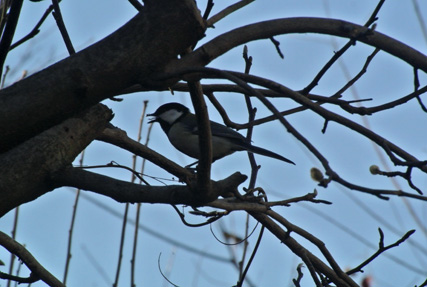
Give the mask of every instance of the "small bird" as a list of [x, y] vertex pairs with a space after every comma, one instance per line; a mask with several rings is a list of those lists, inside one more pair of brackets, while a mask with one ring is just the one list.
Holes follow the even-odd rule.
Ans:
[[[149, 123], [158, 122], [173, 146], [183, 153], [193, 158], [199, 159], [200, 155], [199, 146], [199, 136], [196, 116], [185, 106], [179, 103], [168, 103], [161, 106], [153, 113], [146, 115], [154, 117], [147, 122]], [[294, 162], [280, 155], [265, 149], [253, 145], [243, 136], [239, 133], [223, 125], [216, 122], [210, 121], [212, 137], [212, 162], [238, 151], [247, 151], [251, 153], [255, 153], [277, 159], [288, 163], [295, 164]]]

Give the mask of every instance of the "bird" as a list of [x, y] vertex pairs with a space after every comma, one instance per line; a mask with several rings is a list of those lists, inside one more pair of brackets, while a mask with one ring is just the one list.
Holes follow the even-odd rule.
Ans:
[[[177, 149], [188, 156], [196, 159], [200, 158], [198, 125], [196, 116], [185, 106], [179, 103], [172, 102], [161, 105], [154, 113], [148, 114], [151, 118], [147, 123], [153, 123], [158, 122], [168, 138], [171, 144]], [[250, 153], [254, 153], [273, 158], [295, 165], [294, 162], [280, 155], [266, 149], [252, 145], [251, 142], [238, 132], [226, 126], [216, 122], [210, 121], [211, 132], [212, 136], [212, 162], [229, 155], [237, 151], [246, 151]]]

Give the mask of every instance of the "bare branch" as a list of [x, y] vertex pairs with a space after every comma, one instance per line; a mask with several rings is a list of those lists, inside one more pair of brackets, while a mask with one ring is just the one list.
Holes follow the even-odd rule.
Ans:
[[207, 196], [211, 193], [210, 181], [212, 158], [212, 139], [211, 128], [207, 109], [205, 101], [204, 102], [203, 92], [199, 81], [188, 81], [191, 99], [193, 104], [197, 121], [198, 136], [200, 155], [198, 160], [197, 171], [198, 188], [202, 197]]
[[166, 72], [173, 71], [187, 67], [204, 66], [223, 54], [236, 47], [256, 40], [265, 39], [282, 34], [299, 33], [317, 33], [353, 39], [374, 47], [378, 48], [406, 62], [412, 66], [421, 70], [427, 73], [427, 57], [414, 49], [394, 39], [383, 34], [363, 26], [340, 20], [316, 18], [302, 18], [289, 18], [265, 21], [238, 28], [223, 34], [215, 38], [197, 49], [192, 53], [179, 60], [171, 62], [165, 69]]
[[207, 26], [209, 27], [213, 27], [215, 23], [216, 23], [230, 14], [247, 5], [254, 1], [255, 0], [240, 0], [240, 1], [236, 3], [231, 5], [225, 9], [221, 11], [207, 20]]
[[170, 173], [178, 177], [179, 181], [188, 182], [194, 176], [189, 170], [182, 167], [171, 161], [167, 158], [163, 156], [152, 150], [146, 146], [132, 139], [127, 136], [126, 132], [118, 128], [112, 127], [104, 130], [102, 134], [97, 137], [98, 140], [109, 143], [126, 150], [151, 162], [164, 169]]
[[70, 186], [94, 192], [111, 198], [119, 202], [125, 202], [134, 203], [138, 202], [153, 203], [176, 204], [183, 204], [193, 206], [204, 204], [209, 200], [211, 201], [221, 195], [233, 194], [240, 184], [248, 178], [240, 173], [236, 173], [222, 180], [211, 182], [212, 192], [215, 193], [215, 198], [206, 198], [200, 199], [200, 196], [196, 196], [198, 191], [195, 188], [195, 184], [190, 187], [183, 185], [153, 186], [147, 186], [135, 184], [128, 182], [115, 179], [102, 175], [76, 168], [68, 168], [58, 172], [52, 176], [51, 182], [55, 187], [66, 186]]
[[[32, 272], [29, 278], [26, 278], [30, 281], [24, 283], [29, 283], [37, 278], [43, 281], [50, 286], [57, 287], [66, 286], [56, 278], [43, 267], [32, 255], [27, 249], [4, 233], [0, 231], [0, 244], [5, 248], [11, 253], [17, 256]], [[19, 277], [12, 278], [8, 278], [19, 282]]]
[[53, 15], [56, 21], [58, 27], [63, 39], [69, 54], [72, 55], [76, 53], [76, 52], [73, 46], [70, 38], [65, 26], [62, 16], [58, 0], [52, 0], [52, 4], [54, 8], [54, 10]]
[[[204, 68], [194, 67], [192, 68], [185, 68], [177, 71], [171, 74], [162, 75], [159, 79], [163, 79], [190, 74], [195, 77], [194, 73], [202, 73], [199, 77], [214, 78], [222, 78], [227, 79], [239, 85], [243, 88], [251, 95], [259, 99], [273, 114], [282, 124], [286, 129], [290, 133], [308, 148], [320, 161], [324, 167], [327, 175], [333, 180], [349, 188], [372, 194], [382, 199], [389, 199], [384, 194], [412, 197], [423, 200], [427, 200], [427, 197], [409, 193], [399, 190], [376, 190], [356, 185], [348, 182], [340, 177], [330, 166], [326, 158], [318, 151], [316, 147], [301, 134], [284, 118], [273, 104], [261, 94], [251, 87], [247, 82], [266, 87], [277, 92], [286, 94], [300, 104], [308, 108], [321, 116], [328, 121], [333, 121], [353, 130], [373, 141], [387, 152], [391, 157], [395, 153], [406, 160], [406, 164], [412, 165], [427, 173], [427, 165], [425, 161], [420, 161], [412, 155], [369, 129], [347, 118], [332, 112], [314, 103], [306, 97], [276, 82], [251, 75], [209, 68]], [[397, 164], [405, 164], [394, 161]]]
[[3, 72], [3, 67], [11, 45], [20, 14], [23, 3], [23, 0], [16, 0], [11, 2], [10, 11], [8, 15], [6, 24], [5, 28], [1, 37], [0, 48], [0, 77]]
[[399, 245], [408, 239], [415, 231], [416, 230], [411, 230], [407, 232], [404, 236], [394, 243], [387, 246], [384, 245], [384, 235], [381, 229], [379, 228], [380, 237], [379, 246], [378, 250], [366, 260], [356, 267], [346, 272], [349, 275], [351, 275], [358, 272], [362, 272], [362, 269], [371, 262], [377, 257], [384, 252], [389, 249], [390, 249]]
[[75, 158], [105, 127], [112, 117], [112, 112], [102, 104], [98, 104], [81, 115], [70, 118], [62, 123], [43, 132], [15, 148], [7, 152], [0, 155], [0, 193], [0, 197], [8, 200], [0, 200], [0, 217], [8, 211], [21, 204], [35, 199], [52, 189], [47, 180], [50, 174], [55, 172], [71, 164]]
[[53, 5], [50, 5], [46, 10], [39, 21], [31, 31], [25, 36], [16, 42], [11, 45], [9, 51], [10, 51], [17, 47], [28, 40], [34, 37], [40, 32], [40, 28], [41, 26], [52, 11], [53, 9]]
[[[0, 143], [0, 152], [4, 152], [22, 142], [103, 100], [114, 96], [121, 90], [137, 83], [146, 83], [157, 68], [161, 69], [166, 63], [175, 58], [187, 48], [198, 41], [204, 34], [204, 23], [193, 0], [173, 1], [174, 5], [169, 5], [169, 0], [159, 0], [153, 2], [143, 13], [139, 13], [121, 28], [104, 39], [79, 52], [75, 56], [67, 58], [23, 80], [0, 91], [0, 129], [4, 139]], [[12, 3], [23, 2], [19, 0]]]
[[286, 232], [281, 228], [271, 219], [267, 215], [258, 213], [253, 213], [249, 213], [257, 220], [261, 223], [273, 234], [293, 252], [301, 258], [303, 259], [307, 266], [310, 264], [314, 267], [316, 271], [323, 274], [338, 286], [347, 287], [345, 286], [359, 287], [349, 276], [345, 274], [337, 275], [337, 273], [325, 264], [318, 258], [298, 243], [295, 239], [290, 236], [289, 232]]

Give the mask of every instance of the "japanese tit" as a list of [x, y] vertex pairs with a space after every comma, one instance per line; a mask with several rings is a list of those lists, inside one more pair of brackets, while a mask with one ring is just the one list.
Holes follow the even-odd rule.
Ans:
[[[193, 158], [199, 159], [199, 149], [197, 120], [195, 115], [191, 113], [189, 109], [183, 105], [178, 103], [168, 103], [161, 106], [153, 113], [146, 115], [154, 117], [148, 123], [158, 122], [173, 146], [183, 153]], [[294, 162], [282, 156], [270, 151], [253, 145], [243, 136], [239, 133], [221, 124], [210, 121], [212, 137], [212, 162], [238, 151], [246, 151], [274, 158], [288, 163], [295, 164]]]

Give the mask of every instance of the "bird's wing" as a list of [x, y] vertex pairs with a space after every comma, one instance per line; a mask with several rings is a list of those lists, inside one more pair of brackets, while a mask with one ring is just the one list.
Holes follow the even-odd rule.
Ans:
[[[244, 144], [248, 142], [247, 141], [246, 138], [234, 130], [221, 124], [216, 122], [210, 121], [211, 125], [211, 130], [212, 136], [216, 137], [227, 138], [231, 140], [236, 143]], [[199, 129], [196, 127], [192, 130], [193, 134], [199, 135]]]

